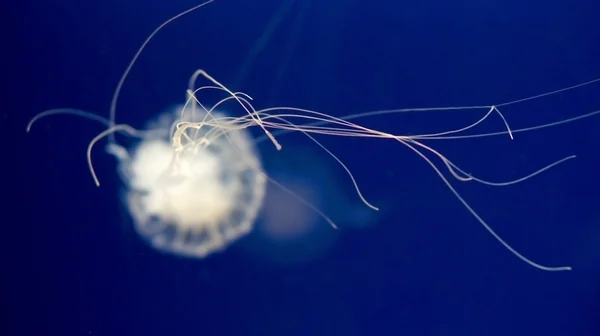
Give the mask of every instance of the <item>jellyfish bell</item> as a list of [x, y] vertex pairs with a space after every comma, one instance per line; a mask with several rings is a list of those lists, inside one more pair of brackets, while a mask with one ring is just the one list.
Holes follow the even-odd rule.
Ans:
[[[209, 117], [215, 121], [225, 116], [213, 110], [209, 116], [201, 109], [180, 106], [173, 109], [172, 113], [163, 114], [153, 124], [157, 127], [150, 130], [133, 149], [130, 155], [118, 155], [120, 175], [124, 183], [124, 200], [136, 230], [152, 247], [165, 252], [188, 257], [201, 258], [225, 248], [251, 230], [265, 194], [265, 176], [251, 138], [245, 131], [229, 131], [226, 136], [214, 132], [214, 127], [207, 126], [190, 129], [175, 135], [186, 139], [174, 150], [168, 130], [173, 123], [191, 122]], [[124, 152], [114, 144], [113, 152]]]

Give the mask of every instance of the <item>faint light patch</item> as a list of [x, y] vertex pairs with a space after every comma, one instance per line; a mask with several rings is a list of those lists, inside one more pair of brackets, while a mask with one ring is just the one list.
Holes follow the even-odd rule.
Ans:
[[[320, 216], [278, 186], [271, 184], [268, 188], [267, 194], [260, 222], [256, 229], [265, 235], [275, 240], [283, 242], [296, 240], [300, 237], [306, 236], [319, 229], [317, 226], [322, 225]], [[275, 174], [274, 178], [292, 191], [298, 196], [315, 204], [324, 204], [320, 194], [316, 187], [307, 180], [302, 178], [283, 173], [285, 174]]]
[[266, 170], [271, 178], [284, 186], [322, 212], [338, 225], [340, 229], [335, 229], [320, 215], [288, 192], [273, 183], [269, 183], [263, 207], [255, 228], [249, 239], [244, 242], [243, 247], [262, 260], [278, 264], [291, 265], [306, 263], [326, 254], [342, 236], [345, 229], [369, 226], [377, 217], [378, 213], [366, 207], [355, 194], [347, 195], [355, 192], [351, 185], [343, 185], [352, 183], [342, 169], [335, 166], [336, 162], [303, 147], [294, 148], [287, 145], [284, 150], [265, 160]]

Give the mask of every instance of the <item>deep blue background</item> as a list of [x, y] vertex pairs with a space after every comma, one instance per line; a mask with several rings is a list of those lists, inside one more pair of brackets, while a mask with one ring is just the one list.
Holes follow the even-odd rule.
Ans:
[[[367, 229], [340, 228], [337, 245], [312, 262], [282, 267], [259, 262], [237, 247], [203, 261], [184, 260], [158, 254], [136, 238], [119, 204], [115, 162], [99, 152], [94, 155], [105, 187], [95, 188], [85, 165], [85, 146], [100, 129], [95, 123], [67, 116], [44, 120], [29, 136], [24, 131], [27, 121], [38, 112], [54, 107], [76, 107], [106, 116], [114, 85], [142, 40], [165, 19], [199, 2], [194, 0], [103, 1], [27, 0], [6, 11], [2, 98], [3, 189], [2, 218], [4, 259], [2, 299], [11, 333], [22, 335], [579, 335], [600, 335], [600, 117], [538, 132], [518, 134], [514, 142], [505, 137], [430, 143], [466, 170], [491, 180], [515, 179], [564, 156], [576, 154], [580, 157], [521, 185], [498, 189], [469, 183], [457, 187], [467, 200], [508, 242], [534, 260], [553, 265], [573, 265], [573, 273], [545, 273], [527, 266], [505, 250], [480, 227], [422, 160], [396, 142], [319, 138], [351, 167], [368, 197], [382, 204], [381, 216]], [[549, 91], [600, 77], [600, 5], [595, 1], [531, 1], [509, 0], [476, 1], [296, 0], [258, 55], [249, 59], [250, 51], [286, 0], [219, 0], [171, 25], [158, 35], [138, 62], [124, 88], [119, 106], [119, 120], [138, 126], [183, 99], [189, 75], [200, 66], [231, 87], [252, 94], [258, 107], [285, 105], [317, 109], [338, 116], [369, 110], [407, 107], [489, 105]], [[513, 129], [532, 126], [600, 109], [599, 83], [575, 91], [502, 109]], [[363, 121], [370, 126], [398, 134], [415, 134], [445, 130], [474, 121], [483, 111], [391, 115]], [[475, 132], [502, 131], [501, 121], [494, 115]]]

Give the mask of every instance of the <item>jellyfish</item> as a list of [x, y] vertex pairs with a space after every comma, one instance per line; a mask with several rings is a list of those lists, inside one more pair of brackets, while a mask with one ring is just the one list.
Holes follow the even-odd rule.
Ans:
[[[215, 127], [180, 128], [172, 138], [179, 137], [178, 144], [172, 145], [167, 137], [147, 134], [131, 154], [113, 144], [113, 150], [119, 158], [122, 180], [126, 183], [125, 200], [137, 231], [142, 236], [148, 238], [152, 246], [158, 249], [181, 255], [200, 258], [223, 249], [229, 244], [250, 231], [260, 208], [265, 192], [265, 176], [251, 139], [245, 131], [228, 131], [227, 136], [211, 135]], [[209, 117], [198, 112], [181, 109], [181, 121]], [[211, 112], [213, 118], [224, 118], [219, 112]]]
[[[480, 106], [404, 109], [369, 112], [342, 117], [335, 117], [326, 113], [295, 107], [272, 107], [257, 110], [253, 105], [251, 96], [245, 93], [232, 91], [204, 70], [196, 70], [190, 78], [184, 103], [142, 130], [116, 122], [116, 106], [121, 89], [131, 69], [146, 46], [163, 27], [179, 18], [213, 2], [209, 0], [169, 19], [152, 32], [135, 54], [118, 83], [112, 99], [108, 119], [85, 111], [69, 109], [51, 110], [38, 114], [27, 124], [27, 132], [40, 118], [60, 114], [71, 114], [81, 116], [103, 124], [107, 128], [91, 140], [87, 150], [87, 162], [94, 182], [100, 187], [100, 181], [94, 169], [91, 153], [97, 143], [106, 138], [108, 142], [105, 150], [119, 161], [118, 172], [124, 184], [124, 201], [138, 234], [157, 250], [175, 255], [201, 259], [223, 250], [251, 231], [264, 200], [267, 183], [272, 183], [323, 218], [333, 229], [337, 228], [337, 224], [310, 202], [270, 177], [263, 169], [255, 144], [265, 141], [269, 142], [278, 150], [284, 150], [277, 138], [291, 132], [300, 133], [325, 152], [344, 169], [357, 195], [366, 207], [374, 211], [379, 209], [362, 194], [358, 181], [344, 162], [316, 139], [314, 135], [367, 138], [395, 141], [408, 148], [427, 163], [463, 206], [501, 245], [518, 258], [531, 266], [544, 271], [568, 271], [570, 266], [548, 266], [535, 262], [519, 252], [495, 232], [492, 228], [455, 189], [451, 178], [461, 182], [472, 181], [493, 186], [507, 186], [522, 182], [575, 157], [568, 156], [516, 180], [500, 182], [488, 181], [468, 173], [424, 141], [504, 135], [512, 139], [514, 134], [560, 125], [600, 114], [600, 110], [568, 119], [521, 129], [511, 129], [501, 110], [502, 107], [544, 97], [599, 82], [600, 78], [566, 88], [500, 104]], [[463, 127], [435, 133], [412, 135], [400, 135], [362, 126], [355, 120], [379, 115], [440, 110], [450, 111], [466, 109], [487, 111], [481, 118]], [[491, 116], [500, 116], [506, 130], [501, 132], [469, 135], [461, 134], [475, 127]], [[114, 137], [119, 132], [138, 140], [137, 145], [130, 149], [120, 145]], [[209, 90], [223, 93], [224, 98], [208, 105], [201, 95]], [[229, 115], [223, 112], [222, 106], [234, 103], [241, 115]], [[254, 127], [262, 133], [261, 137], [253, 138], [248, 131]], [[200, 79], [207, 81], [207, 85], [196, 87]]]

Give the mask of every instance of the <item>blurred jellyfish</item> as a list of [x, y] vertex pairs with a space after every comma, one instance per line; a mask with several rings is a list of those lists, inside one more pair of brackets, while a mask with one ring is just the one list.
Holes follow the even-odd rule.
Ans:
[[[338, 224], [322, 211], [324, 195], [323, 185], [310, 185], [296, 175], [283, 176], [285, 166], [278, 177], [297, 187], [289, 188], [264, 172], [260, 158], [254, 147], [255, 142], [268, 141], [278, 150], [283, 149], [277, 138], [288, 133], [302, 134], [318, 149], [331, 157], [345, 173], [356, 195], [369, 211], [378, 210], [363, 194], [350, 169], [333, 153], [314, 138], [314, 134], [330, 136], [386, 139], [400, 143], [422, 158], [475, 219], [502, 245], [519, 259], [536, 268], [547, 271], [562, 271], [572, 269], [566, 266], [550, 267], [532, 261], [513, 248], [494, 231], [456, 190], [450, 178], [463, 182], [472, 181], [493, 186], [505, 186], [519, 183], [574, 157], [566, 157], [515, 181], [490, 182], [469, 174], [424, 141], [503, 135], [507, 135], [554, 126], [599, 114], [597, 111], [569, 119], [524, 129], [512, 130], [500, 111], [501, 107], [543, 97], [600, 81], [599, 79], [544, 94], [495, 105], [442, 108], [430, 108], [376, 111], [339, 118], [320, 112], [292, 107], [273, 107], [256, 111], [248, 94], [231, 91], [203, 70], [197, 70], [190, 78], [185, 104], [158, 119], [146, 130], [138, 130], [128, 125], [116, 123], [116, 109], [119, 93], [132, 67], [147, 44], [166, 24], [211, 2], [210, 0], [170, 19], [157, 28], [144, 42], [125, 71], [115, 90], [108, 119], [79, 110], [52, 110], [39, 114], [30, 121], [27, 130], [42, 117], [58, 114], [74, 114], [98, 121], [108, 127], [90, 142], [87, 153], [88, 164], [94, 181], [100, 185], [92, 163], [91, 149], [103, 138], [108, 137], [107, 151], [118, 159], [120, 175], [125, 186], [125, 202], [137, 232], [157, 250], [181, 256], [202, 258], [222, 250], [250, 232], [255, 224], [259, 211], [263, 209], [263, 223], [259, 230], [274, 241], [289, 242], [308, 237], [318, 228], [314, 223], [323, 222], [336, 229]], [[368, 128], [351, 121], [376, 115], [437, 110], [463, 110], [467, 109], [488, 111], [479, 120], [460, 128], [431, 134], [399, 135]], [[464, 131], [474, 128], [492, 115], [500, 116], [507, 131], [486, 134], [460, 135]], [[137, 146], [127, 149], [115, 141], [114, 133], [124, 133], [140, 141]], [[271, 182], [275, 189], [299, 202], [304, 208], [293, 205], [274, 193], [265, 200], [267, 182]], [[224, 98], [208, 105], [201, 97], [206, 91], [216, 91], [224, 94]], [[222, 112], [222, 107], [233, 102], [238, 112], [229, 116]], [[265, 136], [253, 140], [249, 132], [253, 127]], [[196, 88], [197, 79], [206, 79], [210, 84]], [[327, 210], [336, 212], [330, 203]], [[368, 220], [368, 216], [361, 215], [361, 220]]]
[[[158, 250], [184, 256], [201, 258], [224, 248], [251, 230], [264, 197], [266, 179], [252, 139], [246, 131], [229, 131], [225, 137], [212, 127], [173, 127], [175, 122], [226, 118], [221, 114], [212, 110], [209, 116], [204, 110], [187, 107], [178, 107], [149, 124], [151, 128], [147, 131], [132, 130], [129, 126], [119, 125], [108, 129], [125, 131], [141, 140], [130, 152], [114, 142], [109, 143], [106, 150], [119, 160], [119, 173], [124, 184], [124, 200], [137, 232]], [[87, 115], [84, 111], [70, 110], [50, 110], [34, 118], [28, 128], [40, 117], [60, 113]], [[93, 140], [87, 153], [93, 176], [98, 186], [99, 182], [91, 165], [91, 148], [97, 140]], [[108, 125], [108, 121], [95, 118]], [[97, 139], [107, 134], [103, 132]]]
[[[153, 247], [174, 253], [195, 257], [202, 257], [222, 249], [251, 230], [265, 193], [265, 177], [251, 138], [245, 131], [228, 132], [227, 137], [211, 137], [209, 128], [186, 129], [181, 135], [185, 142], [177, 146], [174, 153], [169, 138], [147, 137], [134, 149], [132, 156], [120, 157], [122, 178], [127, 185], [126, 201], [137, 231], [144, 237], [148, 237]], [[197, 111], [192, 118], [183, 116], [182, 121], [208, 117]], [[193, 112], [188, 109], [175, 109], [184, 115]], [[221, 114], [213, 112], [213, 118], [222, 118]]]

